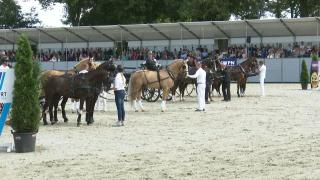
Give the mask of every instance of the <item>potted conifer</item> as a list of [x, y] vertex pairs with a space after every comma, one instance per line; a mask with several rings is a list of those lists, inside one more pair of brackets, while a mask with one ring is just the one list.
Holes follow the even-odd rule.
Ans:
[[307, 67], [306, 61], [303, 58], [302, 64], [301, 68], [302, 66], [302, 68], [300, 76], [300, 80], [301, 84], [303, 90], [306, 90], [308, 87], [309, 77]]
[[14, 68], [15, 70], [15, 78], [13, 94], [12, 110], [11, 113], [13, 134], [16, 152], [31, 152], [35, 151], [36, 134], [38, 131], [39, 125], [40, 109], [38, 101], [39, 93], [39, 83], [40, 67], [38, 62], [32, 60], [32, 51], [29, 42], [28, 38], [23, 34], [18, 38], [18, 49], [16, 55], [17, 62]]

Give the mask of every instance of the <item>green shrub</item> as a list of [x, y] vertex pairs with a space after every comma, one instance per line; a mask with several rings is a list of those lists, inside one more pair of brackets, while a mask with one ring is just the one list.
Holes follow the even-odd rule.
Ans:
[[314, 54], [311, 56], [312, 60], [313, 61], [318, 61], [318, 56], [315, 54]]
[[302, 68], [300, 76], [300, 82], [303, 83], [308, 83], [309, 81], [309, 76], [306, 62], [303, 58], [302, 65], [301, 63]]
[[39, 103], [39, 84], [40, 68], [39, 63], [33, 61], [32, 56], [32, 51], [28, 39], [25, 35], [21, 35], [18, 40], [18, 49], [16, 55], [17, 62], [14, 68], [15, 70], [15, 78], [13, 94], [12, 113], [12, 127], [14, 131], [18, 133], [33, 132], [37, 132], [39, 127], [40, 110]]

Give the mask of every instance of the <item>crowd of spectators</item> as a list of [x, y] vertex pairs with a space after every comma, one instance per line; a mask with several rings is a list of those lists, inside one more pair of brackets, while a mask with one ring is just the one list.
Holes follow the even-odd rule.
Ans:
[[[210, 50], [205, 46], [200, 46], [196, 48], [184, 46], [179, 49], [174, 48], [171, 52], [165, 47], [162, 51], [158, 50], [154, 51], [153, 49], [145, 48], [128, 48], [124, 50], [111, 48], [88, 48], [76, 49], [56, 50], [40, 50], [34, 58], [43, 61], [78, 61], [87, 57], [92, 57], [97, 60], [107, 60], [111, 59], [118, 60], [146, 60], [148, 56], [148, 52], [151, 51], [154, 53], [154, 57], [159, 60], [181, 59], [185, 59], [189, 56], [192, 56], [198, 59], [220, 55], [227, 57], [235, 57], [239, 59], [246, 59], [248, 55], [263, 58], [294, 58], [309, 57], [313, 54], [318, 54], [320, 57], [320, 48], [309, 43], [300, 42], [300, 43], [289, 44], [283, 48], [282, 44], [268, 45], [270, 44], [262, 45], [251, 45], [247, 48], [246, 45], [232, 45], [224, 50]], [[4, 50], [5, 53], [9, 58], [11, 62], [15, 62], [15, 51], [9, 50]]]

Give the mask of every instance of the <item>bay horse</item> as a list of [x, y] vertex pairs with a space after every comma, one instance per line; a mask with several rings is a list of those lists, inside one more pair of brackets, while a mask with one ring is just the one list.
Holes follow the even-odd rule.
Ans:
[[162, 89], [163, 93], [161, 105], [161, 110], [163, 113], [166, 109], [166, 101], [168, 97], [170, 90], [173, 86], [178, 74], [185, 73], [187, 76], [188, 68], [187, 61], [180, 59], [175, 59], [173, 63], [169, 65], [164, 69], [159, 70], [159, 74], [155, 71], [145, 70], [141, 70], [134, 72], [131, 76], [129, 81], [128, 92], [128, 97], [131, 104], [134, 108], [136, 112], [138, 111], [137, 102], [141, 110], [144, 111], [143, 104], [142, 106], [141, 98], [142, 90], [147, 87], [149, 88]]
[[[106, 79], [113, 78], [115, 71], [115, 66], [112, 61], [108, 61], [99, 65], [96, 69], [83, 74], [79, 74], [73, 75], [67, 74], [60, 76], [56, 76], [50, 77], [44, 87], [45, 97], [45, 103], [42, 114], [43, 114], [43, 120], [44, 124], [47, 124], [45, 113], [45, 109], [49, 106], [49, 111], [51, 124], [57, 123], [57, 112], [56, 108], [61, 97], [68, 98], [80, 99], [80, 109], [82, 112], [83, 106], [83, 102], [86, 101], [86, 120], [88, 125], [93, 122], [93, 118], [94, 106], [97, 99], [101, 91], [103, 83]], [[77, 126], [80, 126], [81, 122], [81, 113], [79, 113], [77, 120]], [[54, 116], [52, 110], [55, 106]], [[107, 82], [111, 82], [108, 79]]]
[[[75, 64], [73, 68], [65, 71], [63, 70], [46, 70], [40, 73], [40, 86], [41, 92], [39, 97], [43, 110], [46, 110], [43, 105], [43, 100], [45, 96], [44, 90], [43, 87], [47, 85], [46, 84], [49, 78], [54, 77], [62, 76], [67, 74], [68, 75], [74, 75], [83, 70], [91, 71], [97, 68], [97, 64], [93, 62], [93, 59], [88, 57], [89, 58], [82, 59], [79, 63]], [[65, 115], [65, 106], [61, 106], [62, 112], [65, 122], [67, 122], [68, 121]], [[64, 100], [66, 101], [69, 99], [67, 98]]]
[[[247, 77], [256, 75], [258, 74], [258, 70], [259, 68], [257, 59], [254, 57], [250, 57], [250, 58], [246, 60], [235, 66], [227, 66], [225, 70], [230, 71], [230, 75], [231, 81], [236, 81], [237, 83], [237, 93], [238, 97], [244, 96], [247, 79]], [[217, 66], [221, 69], [221, 64]]]

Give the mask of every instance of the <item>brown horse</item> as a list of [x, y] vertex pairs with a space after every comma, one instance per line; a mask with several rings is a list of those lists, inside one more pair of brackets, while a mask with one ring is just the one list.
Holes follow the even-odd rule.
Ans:
[[[43, 86], [44, 88], [47, 84], [48, 79], [52, 78], [53, 77], [57, 77], [65, 75], [74, 75], [83, 70], [91, 71], [95, 69], [98, 65], [91, 60], [93, 59], [87, 58], [82, 60], [73, 67], [74, 68], [66, 71], [58, 70], [47, 70], [42, 72], [40, 77], [41, 85], [40, 83], [41, 88], [40, 99], [44, 99], [45, 95], [45, 92]], [[65, 120], [66, 122], [67, 120], [67, 119], [65, 115], [65, 107], [63, 106], [61, 107], [63, 116]], [[67, 101], [69, 99], [67, 98], [63, 100]], [[42, 101], [44, 100], [39, 100]], [[46, 110], [45, 108], [44, 111]]]
[[[93, 112], [95, 103], [101, 91], [102, 87], [105, 82], [108, 84], [111, 83], [110, 78], [113, 78], [115, 69], [115, 67], [112, 61], [101, 64], [98, 68], [89, 72], [75, 75], [71, 75], [67, 74], [60, 76], [54, 76], [49, 78], [48, 81], [44, 87], [45, 95], [45, 104], [43, 110], [43, 121], [45, 125], [47, 124], [45, 112], [45, 108], [49, 107], [50, 116], [50, 120], [52, 124], [57, 123], [57, 111], [56, 111], [58, 103], [62, 95], [64, 98], [71, 98], [80, 99], [80, 110], [82, 111], [83, 102], [86, 101], [86, 107], [87, 113], [86, 120], [88, 124], [93, 123]], [[81, 114], [78, 114], [77, 124], [79, 127], [81, 119]], [[52, 109], [55, 108], [53, 116]]]
[[[236, 81], [237, 83], [237, 93], [238, 97], [244, 96], [247, 79], [248, 76], [252, 76], [257, 74], [259, 68], [257, 59], [254, 57], [252, 57], [235, 66], [227, 66], [226, 69], [227, 71], [231, 71], [230, 72], [231, 81]], [[221, 65], [217, 65], [218, 70], [220, 68], [221, 70]]]
[[55, 76], [59, 76], [67, 74], [71, 75], [75, 75], [76, 73], [81, 71], [84, 70], [90, 71], [95, 69], [97, 65], [91, 60], [93, 59], [87, 58], [82, 60], [73, 67], [74, 68], [66, 71], [58, 70], [47, 70], [42, 72], [41, 75], [41, 83], [42, 87], [43, 87], [48, 79], [49, 78]]
[[136, 112], [138, 111], [137, 106], [137, 100], [141, 110], [144, 111], [141, 100], [141, 94], [143, 89], [147, 87], [149, 88], [162, 89], [163, 93], [161, 107], [162, 112], [164, 112], [166, 108], [166, 101], [168, 97], [170, 89], [172, 88], [176, 79], [179, 74], [183, 73], [187, 74], [188, 69], [187, 62], [180, 59], [178, 59], [164, 69], [159, 70], [159, 79], [157, 71], [141, 70], [137, 71], [132, 74], [130, 78], [128, 90], [128, 96], [130, 101]]

